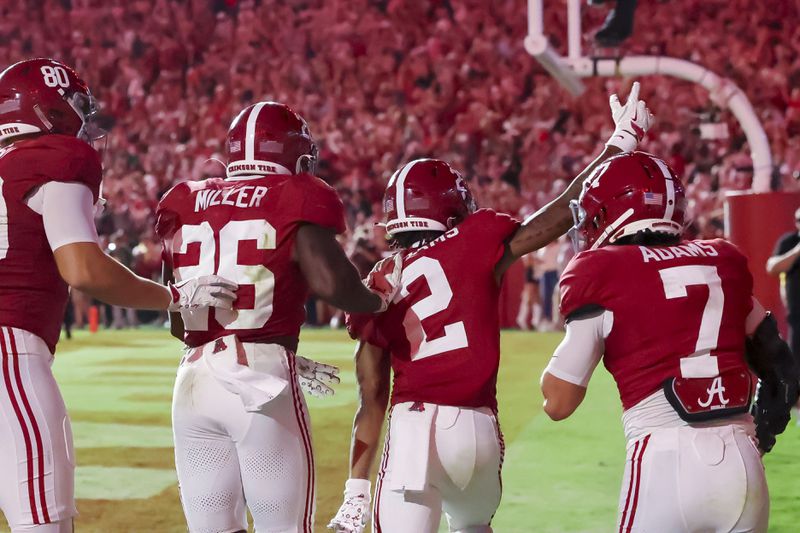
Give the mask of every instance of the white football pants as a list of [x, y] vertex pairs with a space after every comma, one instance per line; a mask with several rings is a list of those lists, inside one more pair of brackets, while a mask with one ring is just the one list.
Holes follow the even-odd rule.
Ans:
[[294, 373], [294, 355], [278, 345], [244, 343], [246, 361], [239, 359], [254, 371], [288, 381], [286, 387], [261, 408], [246, 410], [242, 395], [233, 392], [221, 382], [210, 361], [237, 364], [235, 349], [215, 354], [213, 341], [202, 348], [203, 353], [187, 354], [178, 371], [174, 391], [172, 411], [176, 464], [183, 508], [191, 533], [220, 533], [247, 530], [247, 508], [253, 517], [256, 531], [275, 533], [312, 533], [314, 517], [314, 471], [309, 421], [305, 401]]
[[490, 522], [501, 500], [501, 470], [504, 448], [502, 436], [496, 417], [489, 408], [473, 409], [408, 402], [392, 407], [376, 489], [373, 518], [373, 531], [377, 533], [434, 533], [438, 531], [443, 510], [451, 532], [476, 533], [491, 532]]
[[51, 370], [53, 357], [44, 341], [32, 333], [15, 328], [0, 327], [0, 507], [13, 532], [52, 532], [60, 530], [59, 522], [66, 527], [77, 513], [74, 500], [74, 458], [72, 432], [65, 405]]
[[769, 499], [763, 464], [756, 446], [743, 428], [733, 425], [700, 428], [688, 426], [660, 429], [627, 445], [627, 459], [620, 498], [617, 531], [659, 533], [685, 532], [689, 533], [766, 532], [769, 512]]

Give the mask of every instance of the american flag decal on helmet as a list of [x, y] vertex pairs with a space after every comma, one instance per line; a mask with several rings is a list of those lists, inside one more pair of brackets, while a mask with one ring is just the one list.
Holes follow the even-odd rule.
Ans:
[[644, 205], [663, 205], [663, 194], [659, 193], [645, 192], [644, 195]]

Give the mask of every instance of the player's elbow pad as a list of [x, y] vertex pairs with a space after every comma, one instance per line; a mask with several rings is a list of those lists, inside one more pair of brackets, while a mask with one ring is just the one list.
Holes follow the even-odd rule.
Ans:
[[761, 380], [776, 382], [776, 381], [797, 383], [800, 379], [800, 370], [786, 342], [779, 335], [776, 319], [769, 312], [759, 325], [753, 335], [747, 339], [745, 352], [748, 363]]

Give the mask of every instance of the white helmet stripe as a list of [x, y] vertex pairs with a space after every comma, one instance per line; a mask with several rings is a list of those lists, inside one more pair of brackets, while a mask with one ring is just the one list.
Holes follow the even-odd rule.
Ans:
[[247, 120], [245, 142], [245, 160], [252, 160], [256, 159], [255, 154], [255, 130], [257, 119], [261, 110], [266, 104], [266, 102], [260, 102], [253, 107]]
[[396, 189], [396, 202], [397, 218], [402, 219], [406, 218], [404, 190], [404, 184], [406, 176], [411, 169], [418, 161], [412, 161], [404, 166], [397, 177], [395, 185]]
[[594, 250], [604, 244], [607, 239], [631, 217], [635, 212], [633, 208], [630, 208], [613, 222], [606, 227], [606, 228], [593, 244], [590, 249]]
[[668, 220], [672, 220], [675, 207], [675, 189], [673, 180], [668, 168], [665, 163], [665, 162], [657, 158], [653, 158], [653, 159], [661, 170], [666, 182], [666, 208], [664, 218]]

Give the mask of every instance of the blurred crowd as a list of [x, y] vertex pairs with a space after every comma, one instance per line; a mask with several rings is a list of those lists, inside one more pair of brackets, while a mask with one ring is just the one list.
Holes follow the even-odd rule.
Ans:
[[[466, 176], [480, 204], [525, 217], [546, 203], [596, 154], [613, 128], [606, 103], [610, 93], [626, 94], [631, 80], [602, 78], [588, 80], [585, 96], [572, 99], [522, 48], [527, 28], [525, 2], [518, 0], [23, 0], [0, 6], [0, 65], [35, 56], [51, 56], [76, 66], [102, 102], [102, 121], [110, 132], [104, 152], [106, 211], [98, 224], [111, 249], [140, 273], [156, 275], [159, 265], [158, 246], [152, 234], [154, 208], [160, 196], [175, 182], [223, 174], [223, 143], [228, 124], [237, 111], [255, 101], [267, 99], [285, 102], [305, 116], [321, 148], [321, 176], [339, 189], [348, 212], [350, 253], [367, 266], [385, 246], [373, 223], [380, 218], [380, 198], [387, 179], [398, 165], [416, 157], [435, 156], [449, 161]], [[636, 14], [636, 30], [620, 52], [687, 58], [735, 81], [747, 93], [767, 131], [775, 163], [773, 188], [794, 188], [800, 169], [800, 22], [798, 2], [783, 0], [684, 0], [669, 2], [642, 2]], [[703, 88], [667, 77], [646, 77], [641, 94], [659, 121], [642, 148], [667, 158], [687, 182], [695, 235], [711, 237], [722, 232], [722, 191], [749, 189], [753, 175], [745, 136], [729, 112], [716, 108]], [[545, 27], [563, 54], [567, 10], [564, 0], [547, 3]], [[583, 8], [585, 29], [600, 26], [607, 10]], [[587, 29], [585, 51], [595, 46]]]

